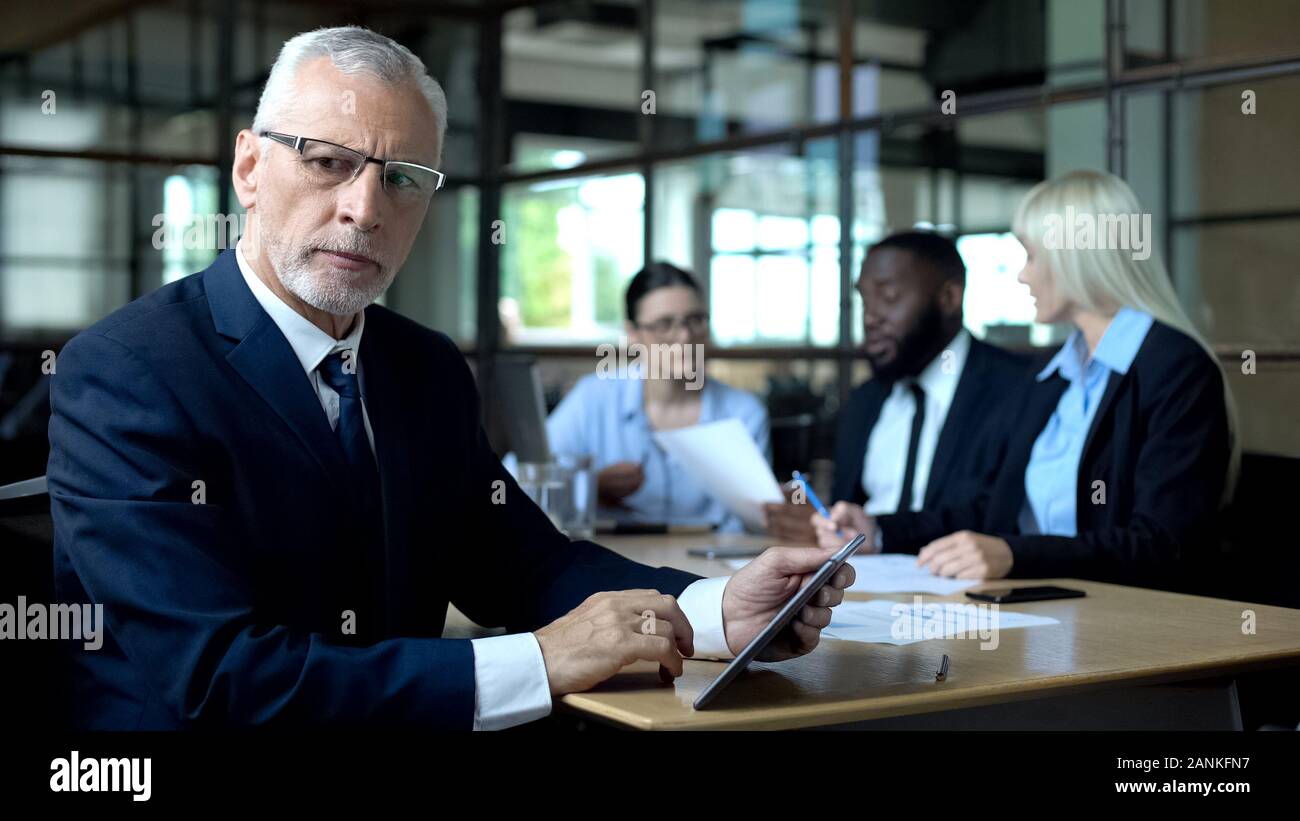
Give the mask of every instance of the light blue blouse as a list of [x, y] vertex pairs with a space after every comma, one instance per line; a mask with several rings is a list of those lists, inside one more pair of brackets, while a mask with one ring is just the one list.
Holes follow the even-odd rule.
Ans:
[[1115, 315], [1090, 359], [1083, 334], [1076, 329], [1036, 379], [1041, 382], [1058, 372], [1069, 383], [1051, 417], [1035, 441], [1025, 475], [1026, 504], [1021, 513], [1019, 524], [1021, 533], [1077, 536], [1077, 485], [1080, 462], [1088, 433], [1112, 373], [1125, 374], [1130, 367], [1153, 322], [1151, 315], [1139, 310], [1122, 308]]
[[[722, 532], [742, 532], [743, 522], [711, 497], [655, 442], [643, 405], [643, 380], [636, 378], [602, 378], [596, 373], [581, 378], [547, 420], [551, 451], [557, 455], [590, 456], [597, 471], [619, 461], [640, 462], [646, 478], [641, 487], [624, 499], [624, 508], [598, 507], [598, 518], [618, 521], [675, 524], [717, 524]], [[740, 419], [770, 463], [769, 421], [765, 406], [754, 395], [708, 378], [702, 388], [700, 424], [733, 418]]]

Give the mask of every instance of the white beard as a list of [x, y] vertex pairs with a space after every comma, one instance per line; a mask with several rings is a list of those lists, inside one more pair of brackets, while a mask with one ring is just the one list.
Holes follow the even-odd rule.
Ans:
[[[357, 275], [347, 271], [327, 269], [326, 273], [318, 274], [310, 268], [313, 249], [294, 249], [270, 240], [259, 223], [258, 231], [267, 253], [267, 257], [285, 289], [310, 306], [336, 316], [350, 316], [360, 311], [384, 294], [394, 279], [395, 271], [380, 266], [379, 275], [369, 282], [356, 283]], [[334, 244], [334, 249], [371, 256], [363, 247], [344, 242]]]

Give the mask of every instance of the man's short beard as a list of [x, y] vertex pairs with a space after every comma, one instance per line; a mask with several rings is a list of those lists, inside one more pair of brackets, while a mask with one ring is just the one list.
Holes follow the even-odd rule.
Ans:
[[871, 361], [873, 376], [890, 381], [906, 377], [916, 377], [935, 358], [937, 347], [942, 344], [941, 338], [945, 333], [945, 317], [937, 302], [930, 303], [919, 317], [912, 329], [899, 340], [897, 352], [893, 361], [883, 366]]
[[[362, 310], [385, 293], [394, 278], [395, 271], [380, 265], [378, 275], [372, 279], [358, 284], [350, 281], [348, 273], [332, 272], [323, 275], [312, 271], [311, 262], [316, 249], [312, 247], [290, 248], [272, 240], [262, 228], [259, 220], [259, 232], [269, 260], [282, 284], [290, 293], [312, 307], [336, 316], [350, 316]], [[367, 244], [340, 239], [330, 241], [330, 250], [374, 256]]]

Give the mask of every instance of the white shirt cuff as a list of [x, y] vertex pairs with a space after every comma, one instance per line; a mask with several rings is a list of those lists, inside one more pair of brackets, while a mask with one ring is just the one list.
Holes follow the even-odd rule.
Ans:
[[499, 730], [543, 718], [551, 712], [552, 706], [548, 676], [540, 646], [532, 632], [475, 639], [471, 642], [474, 654], [475, 698], [474, 730]]
[[688, 586], [677, 599], [678, 604], [693, 628], [695, 658], [730, 659], [734, 654], [729, 650], [725, 637], [722, 607], [723, 594], [730, 577], [717, 577], [697, 581]]

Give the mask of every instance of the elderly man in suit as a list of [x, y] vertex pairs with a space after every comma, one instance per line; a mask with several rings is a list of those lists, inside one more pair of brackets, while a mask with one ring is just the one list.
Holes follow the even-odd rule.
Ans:
[[[506, 727], [545, 716], [554, 697], [592, 687], [633, 661], [648, 660], [679, 676], [684, 657], [734, 655], [754, 637], [830, 551], [772, 548], [730, 578], [702, 579], [678, 570], [642, 566], [589, 542], [569, 542], [523, 494], [490, 450], [479, 424], [479, 401], [468, 367], [448, 338], [373, 304], [400, 269], [444, 175], [437, 170], [446, 123], [445, 95], [411, 51], [364, 28], [307, 32], [287, 41], [269, 76], [252, 128], [238, 134], [231, 182], [249, 217], [243, 238], [208, 268], [131, 303], [77, 336], [62, 350], [52, 388], [49, 477], [55, 533], [55, 579], [60, 600], [103, 604], [107, 635], [100, 651], [71, 651], [73, 725], [87, 729], [183, 729], [200, 726], [349, 725], [469, 729]], [[810, 652], [853, 575], [846, 566], [767, 653], [774, 660]], [[481, 625], [507, 627], [506, 635], [467, 641], [440, 638], [449, 601]]]

